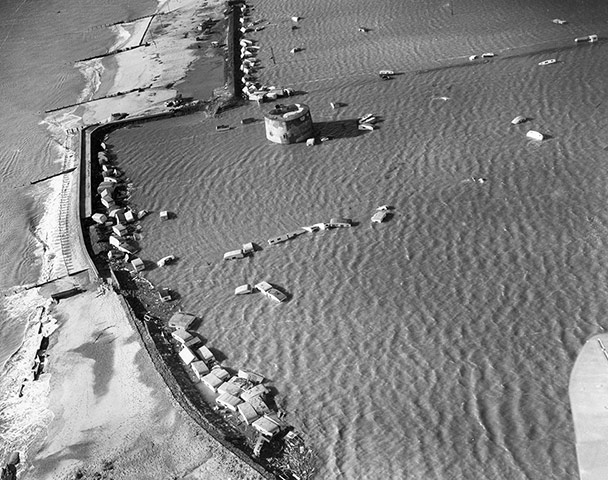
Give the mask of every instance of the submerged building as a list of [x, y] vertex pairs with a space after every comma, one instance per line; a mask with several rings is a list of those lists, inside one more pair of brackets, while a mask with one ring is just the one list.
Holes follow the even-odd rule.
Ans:
[[299, 104], [283, 105], [277, 104], [273, 109], [265, 113], [265, 121], [266, 137], [273, 142], [283, 144], [295, 143], [304, 141], [314, 136], [314, 130], [312, 120], [308, 106], [304, 104]]

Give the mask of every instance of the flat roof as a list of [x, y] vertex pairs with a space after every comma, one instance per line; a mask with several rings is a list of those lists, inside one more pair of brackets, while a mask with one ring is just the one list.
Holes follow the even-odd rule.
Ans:
[[265, 117], [274, 120], [279, 120], [286, 121], [295, 119], [300, 117], [304, 115], [309, 112], [309, 107], [304, 104], [291, 104], [287, 105], [277, 104], [273, 109], [265, 113]]

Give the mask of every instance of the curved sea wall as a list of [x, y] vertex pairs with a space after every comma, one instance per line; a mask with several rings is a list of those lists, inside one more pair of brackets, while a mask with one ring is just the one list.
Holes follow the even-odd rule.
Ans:
[[[185, 373], [179, 362], [171, 348], [170, 344], [163, 342], [163, 330], [157, 325], [148, 323], [134, 311], [138, 308], [138, 301], [132, 295], [120, 295], [120, 299], [132, 327], [139, 333], [138, 337], [142, 346], [148, 354], [156, 370], [161, 376], [177, 405], [182, 409], [200, 426], [232, 454], [266, 478], [274, 478], [261, 465], [255, 462], [244, 452], [231, 443], [239, 434], [217, 414], [208, 403], [204, 401]], [[94, 199], [93, 178], [98, 168], [92, 160], [101, 149], [100, 145], [104, 137], [113, 130], [137, 123], [147, 122], [174, 116], [173, 111], [85, 127], [81, 132], [80, 208], [81, 222], [81, 237], [91, 259], [95, 277], [109, 277], [117, 290], [132, 291], [105, 262], [101, 261], [94, 253], [91, 239], [88, 233], [87, 222], [93, 212]]]

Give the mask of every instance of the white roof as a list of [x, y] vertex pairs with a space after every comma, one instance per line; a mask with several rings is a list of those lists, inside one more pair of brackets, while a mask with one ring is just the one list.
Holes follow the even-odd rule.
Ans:
[[178, 329], [171, 333], [172, 337], [181, 343], [184, 344], [188, 341], [194, 338], [191, 334], [184, 329], [182, 328], [178, 328]]
[[221, 393], [216, 399], [216, 403], [227, 408], [232, 411], [236, 411], [238, 405], [242, 403], [242, 400], [228, 393]]
[[180, 350], [179, 355], [183, 362], [187, 365], [196, 360], [196, 358], [194, 354], [189, 348], [185, 347]]
[[200, 358], [205, 361], [208, 361], [215, 358], [212, 352], [205, 346], [200, 346], [196, 351]]
[[196, 318], [196, 316], [188, 313], [176, 312], [169, 320], [169, 325], [174, 326], [179, 328], [188, 329], [189, 327]]
[[261, 433], [268, 436], [272, 436], [277, 433], [281, 429], [277, 423], [266, 416], [264, 416], [252, 423], [253, 427]]
[[212, 373], [210, 373], [201, 378], [201, 381], [207, 385], [212, 391], [216, 392], [217, 388], [224, 382], [217, 377]]
[[239, 386], [229, 381], [224, 383], [218, 388], [218, 392], [221, 393], [228, 393], [234, 396], [239, 397], [242, 390]]
[[199, 378], [209, 373], [209, 369], [205, 363], [206, 362], [204, 362], [200, 360], [196, 360], [198, 361], [193, 361], [190, 365], [193, 370], [197, 375]]
[[258, 395], [264, 394], [268, 392], [268, 390], [264, 385], [260, 384], [259, 384], [250, 389], [245, 391], [241, 394], [241, 398], [246, 401], [248, 401], [252, 398]]
[[237, 410], [242, 417], [246, 424], [248, 425], [257, 420], [260, 416], [251, 404], [247, 402], [243, 402], [237, 406]]
[[212, 373], [218, 378], [224, 381], [228, 380], [231, 376], [229, 372], [224, 369], [220, 368], [216, 368], [212, 370]]
[[265, 281], [264, 281], [257, 283], [255, 286], [255, 288], [263, 292], [272, 288], [272, 285]]

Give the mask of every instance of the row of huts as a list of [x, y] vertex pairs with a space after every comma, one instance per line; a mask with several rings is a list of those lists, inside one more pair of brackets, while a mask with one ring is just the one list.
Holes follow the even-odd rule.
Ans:
[[197, 321], [196, 316], [181, 312], [176, 312], [169, 321], [169, 326], [174, 329], [171, 334], [177, 345], [179, 357], [184, 364], [191, 369], [194, 379], [202, 383], [207, 389], [215, 394], [215, 402], [218, 406], [238, 415], [247, 425], [251, 425], [257, 432], [267, 438], [271, 438], [286, 426], [280, 419], [277, 412], [272, 410], [268, 401], [269, 390], [264, 383], [265, 379], [262, 375], [246, 370], [240, 370], [234, 375], [220, 364], [213, 353], [203, 342], [196, 331], [190, 329], [193, 323]]

